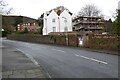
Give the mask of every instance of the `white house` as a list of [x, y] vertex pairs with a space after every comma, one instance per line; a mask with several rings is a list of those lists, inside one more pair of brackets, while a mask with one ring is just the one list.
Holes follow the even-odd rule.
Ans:
[[48, 35], [48, 33], [53, 32], [61, 32], [72, 31], [72, 13], [70, 13], [70, 11], [62, 6], [58, 7], [54, 9], [51, 10], [51, 11], [44, 13], [44, 18], [43, 22], [44, 20], [43, 34], [44, 35]]

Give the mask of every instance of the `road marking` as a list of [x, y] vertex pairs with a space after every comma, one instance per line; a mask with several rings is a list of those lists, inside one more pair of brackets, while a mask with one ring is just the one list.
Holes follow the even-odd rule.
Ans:
[[56, 49], [51, 49], [53, 50], [61, 52], [66, 53], [65, 51]]
[[19, 51], [20, 51], [26, 55], [36, 66], [41, 66], [39, 64], [33, 57], [19, 49], [15, 48]]
[[47, 74], [49, 78], [52, 78], [48, 72]]
[[28, 54], [26, 54], [28, 58], [29, 57], [32, 61], [33, 62], [38, 66], [39, 66], [38, 62], [31, 56]]
[[75, 54], [75, 56], [80, 56], [76, 54]]
[[91, 60], [96, 62], [104, 64], [109, 64], [107, 62], [98, 60], [93, 58], [91, 58], [84, 56], [76, 54], [74, 55], [77, 56], [81, 57], [85, 59]]

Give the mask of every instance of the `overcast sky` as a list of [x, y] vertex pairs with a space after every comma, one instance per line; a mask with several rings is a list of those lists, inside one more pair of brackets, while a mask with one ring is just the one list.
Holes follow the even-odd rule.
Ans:
[[26, 16], [37, 19], [41, 14], [54, 8], [60, 6], [64, 6], [72, 12], [72, 13], [77, 14], [80, 9], [87, 4], [95, 4], [98, 8], [102, 10], [103, 14], [107, 16], [109, 18], [110, 16], [110, 19], [112, 15], [118, 7], [118, 3], [120, 0], [4, 0], [10, 5], [8, 6], [13, 8], [12, 15], [19, 15]]

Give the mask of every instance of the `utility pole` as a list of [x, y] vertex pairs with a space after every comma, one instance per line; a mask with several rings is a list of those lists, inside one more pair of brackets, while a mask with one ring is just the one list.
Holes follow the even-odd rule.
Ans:
[[64, 19], [65, 25], [66, 37], [66, 45], [68, 46], [69, 45], [68, 42], [68, 31], [67, 22], [67, 18], [63, 17], [62, 17]]
[[45, 18], [45, 22], [46, 28], [45, 27], [46, 31], [46, 36], [47, 34], [47, 18]]

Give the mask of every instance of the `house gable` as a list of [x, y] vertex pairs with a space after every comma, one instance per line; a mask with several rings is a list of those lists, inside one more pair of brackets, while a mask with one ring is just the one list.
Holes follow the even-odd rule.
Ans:
[[53, 16], [58, 16], [56, 12], [53, 10], [52, 10], [48, 16], [52, 16], [55, 15]]
[[57, 16], [61, 16], [59, 15], [65, 11], [65, 10], [71, 15], [73, 14], [67, 9], [63, 6], [58, 6], [60, 7], [57, 7], [51, 10], [46, 12], [47, 17], [48, 16], [54, 11], [57, 15]]
[[66, 10], [65, 10], [59, 15], [62, 16], [70, 16], [71, 18], [71, 14]]
[[60, 24], [61, 28], [60, 28], [63, 33], [65, 30], [65, 28], [66, 26], [68, 31], [72, 31], [72, 17], [67, 10], [64, 10], [60, 15]]

